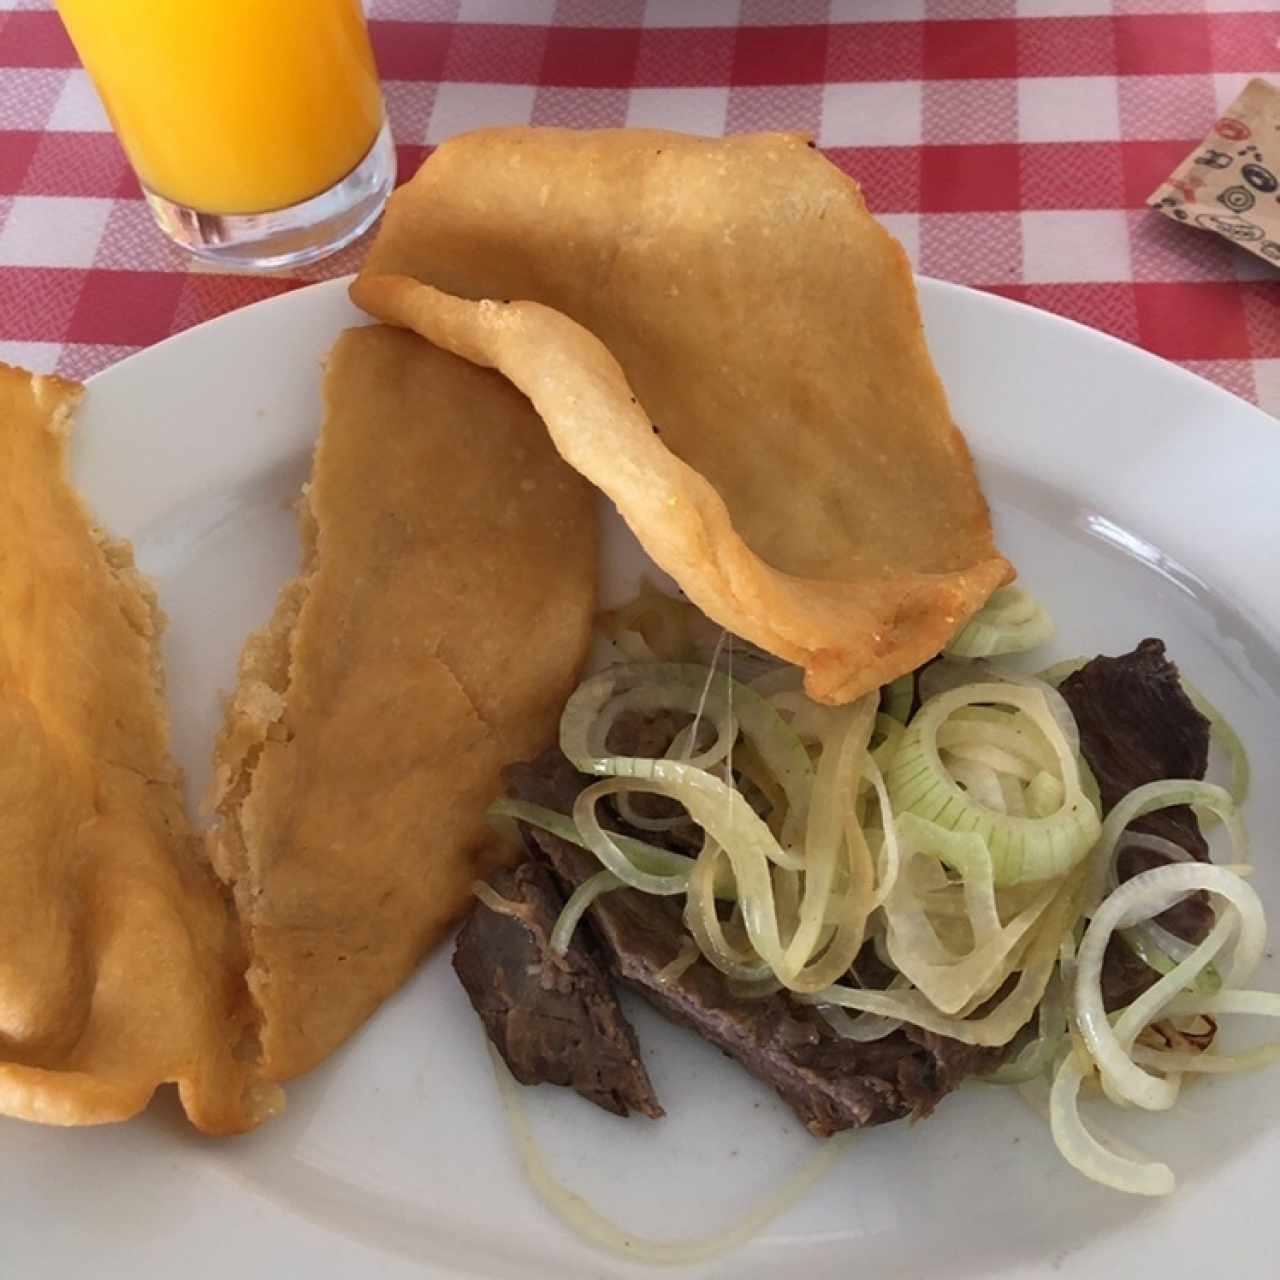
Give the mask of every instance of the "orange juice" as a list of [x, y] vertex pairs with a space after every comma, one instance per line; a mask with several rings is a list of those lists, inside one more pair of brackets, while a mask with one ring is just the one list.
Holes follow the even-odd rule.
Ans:
[[58, 0], [59, 13], [101, 96], [129, 158], [145, 187], [173, 202], [210, 214], [262, 213], [291, 206], [329, 189], [360, 162], [377, 136], [383, 117], [382, 98], [359, 0]]

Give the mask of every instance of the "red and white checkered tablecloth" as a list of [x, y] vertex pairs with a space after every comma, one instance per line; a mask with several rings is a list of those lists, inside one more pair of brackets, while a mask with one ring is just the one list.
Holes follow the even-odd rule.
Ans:
[[[440, 140], [475, 126], [513, 122], [581, 126], [659, 125], [708, 134], [775, 128], [810, 130], [833, 160], [862, 183], [871, 207], [903, 242], [920, 271], [1011, 296], [1103, 329], [1181, 363], [1280, 414], [1280, 271], [1214, 236], [1182, 227], [1145, 209], [1144, 201], [1254, 74], [1280, 79], [1280, 18], [1275, 0], [366, 0], [403, 179]], [[231, 276], [196, 265], [157, 233], [90, 83], [47, 0], [0, 0], [0, 359], [82, 378], [145, 345], [242, 304], [356, 267], [363, 246], [287, 277]]]

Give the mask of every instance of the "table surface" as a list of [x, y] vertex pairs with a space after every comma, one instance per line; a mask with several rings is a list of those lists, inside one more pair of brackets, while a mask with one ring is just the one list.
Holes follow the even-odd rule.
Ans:
[[[809, 131], [832, 160], [862, 183], [870, 207], [903, 242], [919, 271], [1023, 300], [1135, 342], [1280, 414], [1280, 272], [1214, 235], [1182, 227], [1146, 209], [1144, 200], [1199, 140], [1253, 74], [1280, 80], [1280, 17], [1272, 0], [366, 0], [403, 180], [437, 142], [471, 127], [507, 123], [668, 127], [707, 134], [777, 128]], [[289, 275], [229, 275], [192, 262], [158, 234], [90, 83], [47, 0], [0, 0], [0, 359], [80, 379], [165, 336], [257, 299], [356, 268], [363, 245]]]

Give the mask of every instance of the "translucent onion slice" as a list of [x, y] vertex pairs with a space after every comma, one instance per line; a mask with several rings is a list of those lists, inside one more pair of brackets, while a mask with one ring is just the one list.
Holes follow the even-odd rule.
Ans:
[[1027, 651], [1052, 639], [1054, 628], [1049, 614], [1030, 593], [1019, 587], [1005, 587], [995, 591], [988, 601], [958, 632], [946, 647], [947, 654], [967, 658], [986, 657]]
[[1089, 1069], [1082, 1061], [1078, 1051], [1066, 1054], [1056, 1072], [1050, 1094], [1049, 1107], [1051, 1131], [1059, 1151], [1070, 1164], [1093, 1181], [1122, 1191], [1149, 1196], [1169, 1195], [1175, 1188], [1175, 1178], [1168, 1166], [1159, 1162], [1133, 1160], [1119, 1155], [1103, 1146], [1087, 1129], [1078, 1109], [1080, 1088]]
[[601, 895], [623, 886], [623, 882], [609, 871], [601, 871], [590, 877], [575, 889], [565, 904], [553, 928], [549, 943], [550, 950], [557, 955], [564, 956], [567, 952], [578, 924], [588, 908]]
[[1237, 921], [1230, 915], [1221, 918], [1197, 949], [1124, 1010], [1113, 1028], [1104, 1010], [1101, 983], [1103, 956], [1113, 931], [1159, 914], [1189, 890], [1209, 890], [1229, 901], [1239, 919], [1239, 935], [1225, 981], [1234, 987], [1254, 970], [1265, 946], [1265, 920], [1261, 903], [1252, 887], [1226, 868], [1194, 862], [1157, 867], [1135, 876], [1113, 891], [1094, 912], [1078, 950], [1074, 994], [1075, 1015], [1082, 1038], [1110, 1094], [1150, 1110], [1166, 1109], [1176, 1101], [1178, 1078], [1158, 1079], [1135, 1064], [1128, 1053], [1136, 1037], [1209, 964], [1226, 943]]
[[883, 706], [883, 714], [905, 727], [908, 721], [915, 694], [915, 675], [907, 672], [882, 688]]
[[[727, 976], [745, 982], [760, 982], [772, 976], [771, 968], [749, 948], [737, 948], [729, 942], [717, 913], [713, 889], [718, 865], [724, 852], [713, 840], [707, 839], [689, 878], [684, 916], [685, 925], [701, 953], [714, 967]], [[783, 871], [782, 877], [794, 874]]]
[[[718, 694], [713, 698], [709, 686], [699, 690], [689, 686], [661, 689], [644, 686], [626, 690], [611, 697], [601, 708], [588, 736], [588, 746], [593, 755], [608, 756], [606, 745], [609, 730], [619, 717], [631, 711], [645, 715], [663, 711], [675, 711], [695, 716], [695, 722], [680, 731], [667, 750], [667, 755], [699, 768], [708, 769], [724, 760], [737, 736], [738, 726], [726, 703]], [[716, 728], [716, 739], [708, 749], [694, 754], [695, 728], [706, 719]]]
[[1138, 1065], [1167, 1075], [1189, 1073], [1228, 1074], [1254, 1070], [1280, 1062], [1280, 1044], [1270, 1043], [1234, 1053], [1222, 1053], [1213, 1051], [1195, 1052], [1181, 1052], [1151, 1049], [1145, 1046], [1135, 1046], [1132, 1052], [1133, 1059]]
[[1012, 970], [1010, 959], [1029, 930], [1033, 928], [1057, 892], [1057, 885], [1048, 885], [1006, 925], [1001, 922], [995, 896], [990, 855], [981, 836], [950, 832], [907, 814], [897, 822], [904, 844], [904, 857], [935, 856], [942, 845], [953, 845], [952, 860], [966, 863], [964, 881], [946, 887], [951, 896], [962, 895], [971, 945], [963, 955], [953, 952], [939, 936], [922, 899], [915, 894], [910, 877], [902, 875], [884, 907], [888, 955], [896, 968], [943, 1013], [957, 1014], [1001, 984]]
[[[845, 1010], [836, 1006], [819, 1006], [818, 1011], [835, 1033], [841, 1038], [863, 1043], [871, 1043], [882, 1039], [899, 1029], [902, 1024], [899, 1019], [886, 1018], [864, 1013], [852, 1016]], [[906, 979], [899, 975], [894, 978], [886, 989], [892, 991], [901, 989], [907, 985]]]
[[1216, 739], [1227, 757], [1231, 773], [1231, 780], [1228, 788], [1237, 806], [1242, 805], [1247, 797], [1250, 780], [1250, 768], [1248, 756], [1242, 742], [1231, 723], [1203, 693], [1183, 676], [1180, 681], [1185, 692], [1198, 711], [1209, 721], [1211, 737]]
[[[813, 954], [818, 932], [825, 919], [827, 902], [833, 891], [838, 867], [845, 850], [844, 821], [846, 804], [856, 796], [858, 777], [875, 720], [878, 693], [873, 692], [854, 703], [838, 730], [825, 739], [810, 802], [805, 840], [804, 885], [796, 931], [786, 944], [778, 977], [785, 983], [795, 978]], [[858, 936], [841, 938], [840, 954], [852, 951], [846, 964], [825, 981], [834, 980], [850, 966], [862, 943], [862, 927], [848, 931]]]
[[826, 1139], [816, 1154], [801, 1163], [760, 1200], [722, 1228], [704, 1236], [672, 1241], [650, 1240], [623, 1227], [592, 1206], [583, 1196], [570, 1189], [552, 1172], [534, 1138], [525, 1106], [523, 1092], [495, 1047], [486, 1040], [497, 1087], [527, 1181], [548, 1209], [582, 1240], [630, 1264], [646, 1263], [658, 1266], [689, 1266], [708, 1262], [748, 1243], [774, 1218], [795, 1204], [822, 1178], [854, 1140], [855, 1130]]
[[640, 685], [668, 692], [676, 704], [683, 707], [691, 690], [722, 714], [731, 715], [787, 795], [788, 809], [778, 861], [798, 869], [802, 859], [789, 851], [798, 845], [802, 834], [814, 770], [802, 742], [767, 699], [748, 686], [724, 674], [696, 664], [662, 663], [619, 666], [585, 681], [568, 700], [560, 722], [561, 749], [578, 770], [600, 776], [652, 777], [681, 785], [690, 775], [676, 771], [690, 766], [680, 763], [602, 754], [599, 721], [606, 706], [620, 690]]
[[1020, 1085], [1043, 1077], [1057, 1059], [1067, 1033], [1066, 995], [1064, 984], [1056, 973], [1048, 983], [1039, 1008], [1037, 1034], [1015, 1057], [981, 1079], [989, 1083]]
[[[590, 848], [571, 817], [536, 804], [504, 797], [494, 802], [488, 811], [489, 817], [513, 819], [538, 828], [585, 849]], [[610, 833], [625, 856], [640, 871], [659, 876], [688, 875], [694, 859], [620, 833]], [[726, 896], [721, 885], [718, 896]]]
[[[1041, 691], [1009, 684], [985, 683], [952, 690], [929, 700], [914, 717], [887, 779], [890, 797], [896, 813], [910, 812], [948, 829], [977, 832], [985, 840], [992, 856], [996, 883], [1002, 885], [1060, 877], [1081, 861], [1097, 838], [1100, 827], [1098, 812], [1083, 792], [1077, 759], [1058, 727]], [[1012, 705], [1035, 726], [1053, 750], [1055, 775], [1063, 788], [1063, 802], [1055, 813], [1039, 819], [994, 811], [963, 790], [948, 774], [939, 752], [937, 731], [958, 711], [986, 703]], [[972, 722], [977, 731], [998, 730], [1002, 727], [985, 719]]]
[[968, 1044], [992, 1047], [1007, 1044], [1033, 1016], [1051, 977], [1062, 942], [1078, 916], [1081, 875], [1077, 871], [1059, 886], [1026, 950], [1016, 957], [1019, 976], [1013, 988], [993, 1009], [978, 1019], [943, 1015], [918, 991], [885, 992], [856, 989], [840, 984], [810, 995], [796, 997], [805, 1003], [828, 1004], [894, 1018]]
[[1275, 1017], [1280, 1018], [1280, 993], [1244, 990], [1222, 990], [1215, 994], [1202, 995], [1190, 993], [1177, 997], [1166, 1006], [1165, 1013], [1171, 1016], [1193, 1016], [1203, 1014], [1233, 1014]]
[[921, 699], [926, 701], [940, 693], [978, 682], [1008, 683], [1036, 689], [1044, 695], [1050, 711], [1074, 753], [1079, 753], [1079, 733], [1074, 717], [1066, 700], [1058, 691], [1056, 685], [1045, 680], [1041, 677], [1006, 671], [983, 659], [972, 660], [944, 657], [926, 668], [920, 675]]
[[[603, 778], [581, 790], [573, 804], [573, 825], [579, 831], [582, 843], [623, 883], [644, 893], [654, 893], [660, 897], [670, 897], [686, 892], [693, 859], [681, 858], [687, 864], [674, 872], [653, 873], [629, 858], [621, 837], [601, 826], [596, 807], [605, 796], [624, 795], [628, 792], [653, 791], [681, 801], [680, 788], [656, 780], [640, 782], [626, 778]], [[687, 768], [685, 764], [675, 768]]]
[[1115, 860], [1127, 827], [1133, 822], [1151, 812], [1170, 806], [1189, 805], [1212, 810], [1222, 819], [1229, 834], [1239, 862], [1247, 861], [1248, 840], [1236, 807], [1229, 794], [1223, 788], [1207, 783], [1189, 780], [1159, 780], [1136, 788], [1121, 799], [1108, 814], [1090, 859], [1090, 882], [1086, 899], [1086, 915], [1092, 914], [1091, 908], [1101, 900], [1108, 886], [1116, 880]]

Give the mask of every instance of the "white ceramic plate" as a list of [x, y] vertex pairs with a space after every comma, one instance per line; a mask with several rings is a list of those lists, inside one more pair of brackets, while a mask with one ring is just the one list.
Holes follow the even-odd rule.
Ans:
[[[167, 1095], [143, 1119], [110, 1129], [60, 1132], [0, 1121], [0, 1276], [189, 1279], [218, 1276], [581, 1278], [644, 1272], [586, 1248], [551, 1217], [521, 1180], [476, 1022], [442, 952], [328, 1064], [291, 1088], [288, 1114], [252, 1136], [215, 1143], [192, 1133]], [[1247, 813], [1257, 841], [1257, 887], [1280, 921], [1280, 765], [1280, 424], [1209, 384], [1127, 346], [1032, 309], [928, 280], [920, 286], [933, 352], [979, 462], [1002, 544], [1061, 624], [1055, 655], [1123, 650], [1152, 633], [1232, 718], [1250, 747], [1258, 781]], [[1043, 1126], [1009, 1090], [974, 1083], [926, 1122], [867, 1131], [814, 1191], [743, 1252], [687, 1274], [750, 1277], [1100, 1277], [1270, 1274], [1274, 1263], [1274, 1192], [1280, 1181], [1280, 1072], [1190, 1089], [1174, 1118], [1142, 1116], [1122, 1132], [1168, 1160], [1182, 1178], [1175, 1198], [1152, 1204], [1090, 1186], [1060, 1162]], [[289, 507], [305, 476], [319, 415], [320, 360], [339, 329], [361, 320], [335, 281], [238, 311], [129, 359], [93, 380], [75, 443], [74, 475], [103, 522], [133, 540], [173, 622], [166, 641], [177, 750], [198, 795], [219, 710], [244, 635], [268, 616], [277, 587], [294, 572], [297, 549]], [[561, 1176], [638, 1232], [679, 1237], [720, 1225], [811, 1154], [815, 1145], [773, 1096], [708, 1047], [641, 1008], [635, 1018], [668, 1119], [620, 1121], [554, 1089], [528, 1091], [536, 1128]], [[607, 521], [607, 591], [617, 596], [637, 577], [643, 557], [619, 523]], [[1260, 980], [1276, 984], [1272, 959]]]

